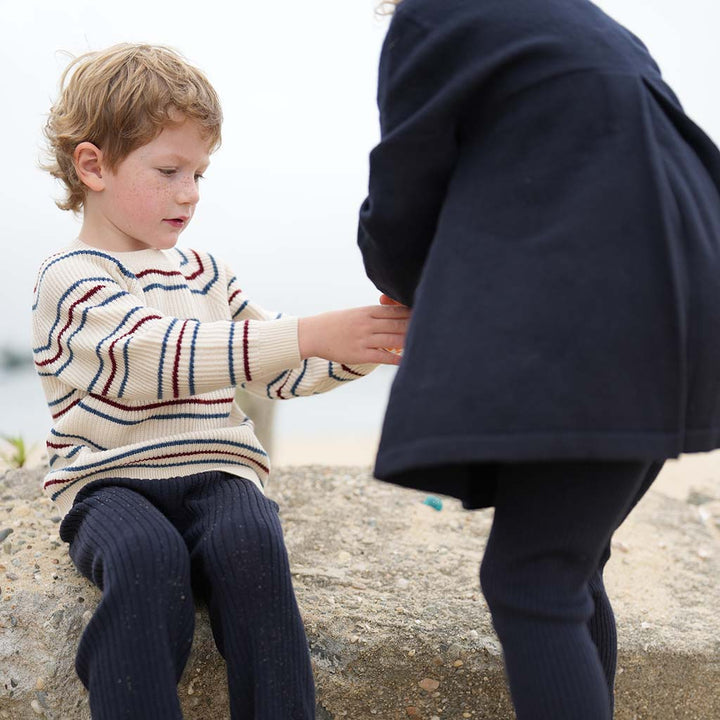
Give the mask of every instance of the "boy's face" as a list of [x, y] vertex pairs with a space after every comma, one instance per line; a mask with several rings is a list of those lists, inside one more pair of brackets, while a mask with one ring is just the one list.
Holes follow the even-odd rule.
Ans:
[[98, 197], [99, 223], [95, 223], [93, 242], [113, 251], [132, 251], [151, 248], [158, 249], [172, 248], [191, 219], [199, 199], [199, 181], [209, 164], [209, 141], [201, 135], [199, 124], [187, 119], [176, 125], [167, 126], [150, 142], [134, 150], [118, 164], [114, 171], [103, 172], [104, 188]]

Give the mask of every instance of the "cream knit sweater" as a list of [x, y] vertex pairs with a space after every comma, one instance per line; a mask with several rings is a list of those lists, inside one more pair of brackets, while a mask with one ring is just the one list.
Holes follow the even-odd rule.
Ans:
[[34, 359], [54, 422], [47, 443], [51, 465], [43, 487], [65, 515], [79, 490], [92, 480], [111, 477], [168, 478], [218, 469], [250, 479], [261, 487], [269, 472], [269, 459], [255, 436], [252, 423], [235, 401], [235, 387], [239, 385], [254, 394], [281, 399], [324, 392], [370, 372], [372, 365], [349, 367], [317, 358], [300, 360], [296, 318], [270, 314], [247, 299], [230, 270], [207, 254], [177, 249], [111, 253], [77, 241], [45, 261], [39, 271], [33, 306]]

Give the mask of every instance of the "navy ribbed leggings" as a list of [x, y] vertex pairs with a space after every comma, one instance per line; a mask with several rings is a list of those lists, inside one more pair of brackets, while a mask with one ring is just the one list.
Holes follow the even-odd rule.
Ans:
[[617, 652], [614, 614], [603, 584], [602, 571], [608, 559], [611, 536], [651, 484], [662, 467], [662, 462], [551, 462], [501, 464], [498, 469], [494, 519], [480, 571], [481, 584], [503, 652], [512, 697], [518, 720], [610, 720], [613, 710], [613, 690]]
[[75, 668], [89, 693], [92, 716], [100, 720], [179, 720], [182, 716], [176, 688], [191, 648], [195, 615], [193, 594], [207, 602], [213, 634], [220, 653], [226, 660], [232, 720], [311, 720], [315, 715], [314, 688], [307, 641], [291, 583], [288, 561], [276, 504], [264, 496], [250, 481], [215, 471], [182, 478], [143, 480], [98, 480], [82, 490], [61, 526], [61, 538], [70, 544], [70, 554], [79, 571], [102, 590], [102, 598], [81, 638]]

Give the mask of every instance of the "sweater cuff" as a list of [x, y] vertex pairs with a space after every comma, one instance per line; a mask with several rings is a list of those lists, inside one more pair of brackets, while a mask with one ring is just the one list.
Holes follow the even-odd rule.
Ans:
[[288, 369], [299, 367], [302, 363], [299, 349], [298, 336], [298, 319], [294, 317], [283, 317], [277, 320], [263, 321], [247, 321], [247, 332], [241, 333], [239, 340], [245, 348], [244, 354], [247, 359], [246, 375], [248, 380], [253, 380]]
[[365, 376], [374, 370], [380, 365], [372, 363], [365, 363], [367, 364], [343, 365], [343, 368], [350, 372], [350, 373], [354, 375]]

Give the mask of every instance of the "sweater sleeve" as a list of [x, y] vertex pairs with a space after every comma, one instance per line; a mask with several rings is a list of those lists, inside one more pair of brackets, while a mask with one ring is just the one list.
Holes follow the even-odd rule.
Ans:
[[72, 388], [107, 397], [133, 399], [179, 398], [233, 386], [301, 364], [297, 340], [297, 320], [290, 318], [269, 322], [248, 318], [241, 322], [223, 321], [201, 322], [193, 319], [172, 317], [144, 304], [132, 293], [134, 276], [109, 255], [95, 252], [76, 252], [53, 257], [44, 264], [38, 277], [33, 308], [34, 361], [39, 375], [53, 375]]
[[446, 191], [458, 154], [454, 107], [464, 90], [463, 72], [462, 30], [455, 28], [429, 29], [402, 10], [402, 5], [396, 12], [385, 39], [381, 55], [378, 82], [378, 102], [380, 114], [381, 140], [370, 154], [369, 193], [360, 210], [358, 241], [368, 276], [380, 290], [407, 305], [412, 305], [413, 297], [427, 254], [432, 243]]
[[[244, 380], [241, 385], [247, 392], [264, 398], [277, 399], [285, 399], [322, 393], [368, 374], [378, 366], [374, 364], [355, 365], [350, 366], [318, 358], [307, 358], [297, 365], [276, 370]], [[253, 303], [240, 288], [237, 279], [233, 276], [228, 284], [228, 300], [232, 319], [240, 323], [249, 320], [276, 322], [289, 319], [280, 313], [272, 313]]]

